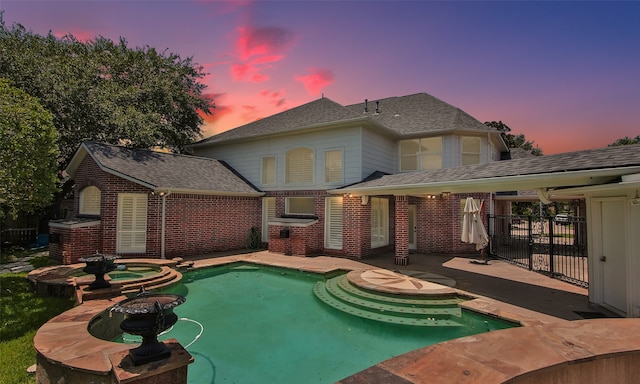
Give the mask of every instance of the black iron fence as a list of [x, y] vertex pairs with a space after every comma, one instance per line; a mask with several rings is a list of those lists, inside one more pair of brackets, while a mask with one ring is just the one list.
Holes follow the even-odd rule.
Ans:
[[553, 217], [502, 215], [488, 215], [488, 222], [490, 242], [490, 251], [493, 256], [523, 267], [581, 286], [588, 287], [588, 269], [586, 227], [585, 218], [560, 215]]

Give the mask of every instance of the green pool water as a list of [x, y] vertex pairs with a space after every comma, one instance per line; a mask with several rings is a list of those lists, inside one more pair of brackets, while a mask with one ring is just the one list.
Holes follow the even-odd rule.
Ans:
[[[188, 367], [188, 383], [193, 384], [211, 383], [262, 384], [275, 383], [332, 383], [384, 360], [412, 350], [443, 341], [497, 329], [509, 328], [514, 325], [467, 312], [463, 315], [466, 327], [415, 327], [382, 323], [352, 316], [329, 307], [314, 296], [313, 287], [323, 276], [280, 269], [237, 266], [186, 272], [181, 284], [164, 291], [186, 296], [186, 302], [173, 310], [181, 320], [158, 339], [176, 338], [194, 356], [195, 362]], [[135, 341], [131, 335], [123, 335], [126, 341]]]

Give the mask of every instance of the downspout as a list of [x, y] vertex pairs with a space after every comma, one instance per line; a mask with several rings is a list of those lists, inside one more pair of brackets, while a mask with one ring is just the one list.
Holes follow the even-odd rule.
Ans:
[[165, 252], [165, 246], [166, 224], [166, 197], [172, 192], [168, 191], [163, 191], [159, 193], [162, 197], [162, 203], [161, 226], [161, 259], [166, 259]]

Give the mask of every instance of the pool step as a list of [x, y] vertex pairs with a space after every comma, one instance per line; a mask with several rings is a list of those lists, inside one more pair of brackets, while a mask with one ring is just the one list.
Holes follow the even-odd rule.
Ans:
[[351, 283], [346, 275], [342, 275], [323, 282], [318, 282], [314, 287], [314, 294], [323, 302], [341, 311], [357, 316], [377, 321], [416, 326], [440, 326], [455, 327], [462, 326], [461, 318], [462, 314], [458, 304], [461, 300], [454, 297], [432, 297], [425, 295], [414, 295], [402, 294], [392, 295], [363, 289]]
[[121, 292], [124, 294], [135, 293], [139, 291], [142, 286], [146, 291], [155, 290], [167, 287], [180, 281], [182, 277], [181, 273], [174, 269], [169, 267], [163, 266], [158, 274], [157, 274], [143, 278], [122, 282], [122, 288]]

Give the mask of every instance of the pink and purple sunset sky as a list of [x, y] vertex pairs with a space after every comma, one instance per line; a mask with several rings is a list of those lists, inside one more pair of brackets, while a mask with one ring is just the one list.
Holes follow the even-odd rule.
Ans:
[[640, 2], [554, 1], [240, 1], [183, 0], [127, 1], [0, 0], [6, 25], [18, 23], [37, 34], [73, 35], [83, 41], [99, 35], [115, 40], [125, 37], [131, 47], [147, 45], [191, 58], [205, 68], [207, 92], [215, 98], [216, 109], [203, 128], [204, 138], [325, 96], [343, 105], [390, 97], [426, 92], [465, 111], [481, 121], [502, 120], [516, 134], [524, 134], [547, 154], [607, 146], [619, 138], [640, 136]]

